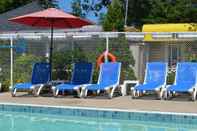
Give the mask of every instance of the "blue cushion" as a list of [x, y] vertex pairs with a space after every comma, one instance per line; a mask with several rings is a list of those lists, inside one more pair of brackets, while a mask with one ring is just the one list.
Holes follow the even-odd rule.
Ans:
[[117, 83], [119, 81], [120, 73], [121, 64], [117, 62], [113, 62], [115, 63], [105, 63], [101, 65], [100, 70], [100, 74], [99, 79], [100, 77], [99, 82], [100, 84], [104, 84], [109, 85]]
[[167, 70], [167, 64], [166, 64], [162, 62], [149, 62], [151, 63], [147, 63], [146, 72], [146, 76], [145, 83], [152, 83], [156, 82], [161, 83], [165, 83], [166, 73], [167, 73], [166, 68]]
[[17, 83], [14, 87], [14, 88], [21, 89], [30, 89], [32, 88], [30, 87], [34, 85], [30, 83]]
[[74, 70], [72, 76], [72, 80], [69, 82], [55, 86], [57, 87], [55, 88], [61, 91], [62, 90], [72, 90], [76, 87], [78, 87], [78, 86], [83, 84], [87, 84], [91, 82], [92, 75], [93, 65], [92, 63], [82, 62], [77, 62], [79, 63], [75, 63], [74, 66]]
[[173, 85], [168, 87], [168, 91], [184, 92], [188, 92], [190, 88], [191, 89], [195, 84], [197, 79], [197, 63], [189, 62], [180, 62], [182, 63], [178, 63], [177, 66], [176, 76], [175, 83], [177, 83]]
[[80, 85], [77, 84], [61, 84], [56, 87], [56, 88], [61, 91], [62, 90], [72, 90], [76, 87]]
[[172, 91], [181, 92], [188, 92], [188, 90], [192, 88], [194, 85], [191, 83], [187, 83], [183, 84], [184, 83], [180, 84], [173, 85], [169, 87], [168, 86], [168, 91]]
[[43, 84], [47, 83], [50, 79], [50, 65], [49, 63], [45, 63], [41, 62], [39, 63], [35, 63], [33, 67], [31, 82], [23, 83], [19, 83], [14, 86], [14, 88], [21, 89], [31, 89], [31, 85], [32, 86], [36, 84]]
[[51, 72], [50, 74], [51, 67], [49, 63], [45, 63], [41, 62], [39, 63], [35, 63], [33, 67], [32, 78], [31, 82], [33, 83], [31, 84], [41, 84], [46, 83], [51, 80], [50, 79]]
[[108, 63], [103, 63], [100, 67], [100, 72], [99, 77], [98, 84], [92, 84], [88, 86], [87, 87], [88, 90], [104, 90], [105, 88], [116, 84], [119, 83], [120, 73], [121, 67], [121, 63], [115, 62], [112, 62]]
[[90, 84], [92, 85], [86, 86], [86, 89], [93, 91], [100, 90], [105, 90], [105, 88], [110, 86], [112, 85], [108, 85], [104, 84], [105, 85], [99, 84]]
[[187, 62], [182, 62], [177, 64], [176, 79], [176, 83], [178, 84], [191, 83], [195, 84], [195, 83], [197, 79], [196, 80], [197, 74], [197, 63]]
[[154, 88], [160, 87], [165, 84], [167, 73], [167, 64], [162, 62], [149, 62], [151, 63], [147, 63], [146, 68], [146, 77], [144, 81], [144, 84], [141, 84], [135, 87], [136, 90], [143, 91], [153, 91], [156, 89]]
[[148, 83], [144, 84], [141, 84], [135, 87], [136, 90], [142, 91], [146, 90], [147, 91], [151, 91], [155, 90], [155, 88], [163, 86], [161, 85], [163, 84], [155, 83]]
[[82, 84], [86, 84], [91, 82], [92, 75], [93, 65], [92, 63], [82, 62], [77, 62], [79, 63], [75, 63], [74, 66], [74, 71], [73, 71], [71, 83], [74, 84], [78, 84], [78, 85]]

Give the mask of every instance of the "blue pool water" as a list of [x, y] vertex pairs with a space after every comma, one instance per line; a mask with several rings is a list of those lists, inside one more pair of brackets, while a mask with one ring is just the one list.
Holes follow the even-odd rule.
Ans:
[[142, 120], [129, 120], [113, 119], [98, 117], [90, 117], [58, 115], [52, 114], [31, 113], [27, 112], [20, 112], [4, 111], [0, 111], [0, 131], [196, 131], [197, 129], [197, 123], [195, 124], [191, 124], [189, 123], [185, 124], [181, 123], [165, 122], [161, 122]]

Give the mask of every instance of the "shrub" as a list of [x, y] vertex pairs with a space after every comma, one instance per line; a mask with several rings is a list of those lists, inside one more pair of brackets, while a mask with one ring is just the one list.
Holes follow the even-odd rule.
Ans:
[[167, 80], [167, 84], [173, 84], [175, 79], [175, 72], [170, 72], [169, 74], [168, 72]]
[[71, 79], [71, 78], [73, 63], [84, 61], [88, 61], [87, 57], [83, 51], [79, 48], [75, 48], [73, 51], [71, 50], [59, 52], [55, 52], [53, 56], [53, 79], [66, 80], [64, 79], [69, 80]]

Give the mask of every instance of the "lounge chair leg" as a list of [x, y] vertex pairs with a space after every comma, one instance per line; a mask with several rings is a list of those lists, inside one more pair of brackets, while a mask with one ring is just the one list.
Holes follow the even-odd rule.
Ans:
[[167, 100], [168, 98], [168, 93], [166, 89], [164, 92], [164, 100]]
[[53, 96], [56, 97], [58, 96], [59, 90], [58, 90], [54, 87], [52, 87], [53, 92]]
[[163, 96], [163, 91], [159, 91], [158, 93], [159, 95], [159, 99], [162, 100]]
[[115, 87], [111, 87], [113, 88], [109, 88], [109, 93], [108, 91], [109, 94], [108, 95], [109, 97], [107, 98], [112, 99], [115, 89]]
[[44, 86], [43, 83], [39, 88], [37, 92], [35, 92], [35, 96], [39, 96], [39, 95], [41, 91]]
[[86, 91], [85, 87], [81, 87], [80, 98], [84, 97], [83, 98], [85, 97], [85, 93]]
[[100, 90], [97, 90], [96, 93], [96, 95], [99, 95], [100, 94]]
[[32, 95], [35, 96], [36, 96], [36, 90], [37, 89], [33, 88], [31, 90]]
[[109, 99], [111, 99], [111, 88], [109, 88], [105, 90], [106, 94], [107, 94]]
[[144, 90], [143, 90], [141, 94], [144, 95], [148, 92]]
[[157, 96], [158, 94], [158, 99], [161, 100], [163, 99], [164, 91], [164, 90], [165, 89], [161, 88], [157, 90], [156, 89]]
[[56, 97], [56, 91], [57, 91], [55, 86], [52, 86], [52, 88], [53, 96]]
[[110, 99], [112, 99], [113, 95], [112, 91], [110, 92], [109, 90], [108, 97]]
[[57, 97], [59, 93], [59, 90], [56, 90], [55, 93], [56, 98]]
[[135, 95], [137, 96], [135, 97], [139, 97], [140, 96], [140, 92], [141, 91], [137, 90]]
[[176, 92], [174, 90], [172, 93], [172, 97], [176, 96]]
[[79, 98], [85, 97], [84, 96], [84, 92], [81, 88], [81, 91], [79, 93]]
[[136, 98], [136, 90], [133, 88], [131, 88], [131, 99]]
[[171, 99], [175, 94], [175, 92], [170, 92], [170, 91], [166, 94], [168, 95], [168, 99]]
[[194, 91], [192, 93], [192, 101], [195, 101], [196, 100], [196, 96], [197, 92], [194, 88]]
[[15, 97], [16, 95], [16, 93], [17, 89], [15, 87], [14, 89], [11, 93], [12, 97]]
[[82, 89], [81, 92], [79, 88], [74, 90], [77, 92], [77, 97], [81, 98], [83, 93], [82, 94]]
[[86, 98], [87, 98], [88, 90], [84, 88], [83, 90], [82, 88], [83, 92], [83, 97]]

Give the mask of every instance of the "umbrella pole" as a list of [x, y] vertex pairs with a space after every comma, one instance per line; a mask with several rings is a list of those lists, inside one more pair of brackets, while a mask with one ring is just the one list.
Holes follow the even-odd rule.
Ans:
[[51, 68], [50, 71], [50, 80], [52, 80], [52, 60], [53, 46], [53, 24], [52, 22], [51, 29], [51, 36], [50, 49], [50, 53], [49, 62], [51, 67], [49, 68]]

